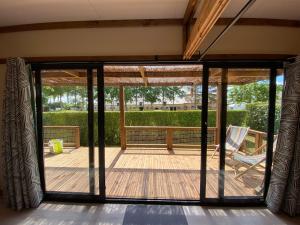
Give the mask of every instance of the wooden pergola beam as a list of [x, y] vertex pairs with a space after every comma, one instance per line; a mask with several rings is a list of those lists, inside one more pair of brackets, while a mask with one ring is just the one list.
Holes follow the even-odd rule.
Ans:
[[[185, 78], [192, 77], [199, 77], [199, 73], [201, 75], [202, 71], [157, 71], [159, 72], [151, 71], [146, 72], [143, 68], [140, 72], [104, 72], [104, 76], [108, 78], [141, 78], [145, 79], [154, 78], [174, 78], [187, 77]], [[269, 77], [269, 70], [237, 70], [231, 69], [228, 73], [229, 78], [234, 77], [254, 78]], [[46, 71], [42, 73], [42, 78], [86, 78], [86, 73], [82, 72], [68, 71]], [[212, 71], [210, 77], [216, 78], [221, 76], [221, 69], [217, 69]], [[96, 73], [94, 73], [94, 77], [96, 77]]]
[[80, 77], [79, 72], [73, 71], [68, 71], [64, 70], [63, 72], [66, 74], [67, 74], [73, 77]]
[[139, 66], [139, 68], [140, 74], [143, 79], [145, 86], [146, 88], [148, 85], [148, 80], [145, 74], [145, 68], [143, 66]]
[[199, 48], [205, 38], [209, 32], [211, 30], [218, 20], [230, 1], [231, 0], [202, 0], [201, 3], [200, 7], [201, 7], [199, 15], [191, 32], [191, 34], [188, 40], [188, 42], [184, 52], [184, 59], [190, 59]]

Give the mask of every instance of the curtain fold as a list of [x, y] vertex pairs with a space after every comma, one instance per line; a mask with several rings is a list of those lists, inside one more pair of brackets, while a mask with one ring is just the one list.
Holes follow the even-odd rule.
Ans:
[[281, 210], [292, 216], [300, 213], [300, 57], [297, 57], [294, 63], [290, 63], [285, 66], [285, 84], [282, 102], [282, 108], [279, 132], [278, 140], [273, 162], [273, 167], [270, 184], [266, 201], [270, 210], [274, 212], [278, 212]]
[[28, 208], [37, 207], [40, 203], [42, 199], [42, 191], [41, 187], [38, 167], [37, 154], [36, 136], [34, 116], [34, 111], [32, 105], [32, 101], [33, 95], [31, 85], [31, 77], [23, 59], [19, 58], [9, 58], [7, 62], [6, 83], [4, 92], [2, 134], [2, 151], [4, 183], [4, 195], [7, 201], [8, 207], [9, 207], [19, 210], [23, 208]]

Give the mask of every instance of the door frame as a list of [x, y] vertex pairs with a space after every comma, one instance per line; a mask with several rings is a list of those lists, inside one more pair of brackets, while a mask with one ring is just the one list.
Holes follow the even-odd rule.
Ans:
[[[31, 67], [35, 74], [36, 101], [38, 150], [37, 154], [38, 158], [41, 183], [45, 201], [85, 202], [114, 203], [127, 203], [158, 204], [206, 205], [229, 206], [259, 206], [264, 205], [270, 180], [272, 161], [272, 157], [274, 126], [276, 90], [276, 81], [277, 69], [283, 69], [283, 61], [273, 60], [269, 61], [263, 60], [237, 60], [207, 61], [125, 61], [119, 62], [115, 61], [88, 62], [55, 62], [31, 63]], [[200, 182], [200, 193], [199, 200], [153, 199], [111, 198], [106, 198], [105, 187], [105, 137], [104, 86], [104, 65], [203, 65], [202, 88], [202, 99], [201, 140], [201, 155]], [[210, 68], [220, 68], [224, 71], [233, 68], [261, 68], [270, 69], [268, 120], [267, 151], [266, 167], [265, 172], [265, 189], [263, 196], [231, 197], [224, 196], [224, 188], [222, 191], [220, 188], [224, 186], [225, 147], [226, 129], [226, 104], [223, 104], [222, 111], [223, 116], [221, 119], [221, 128], [220, 161], [219, 195], [218, 198], [206, 198], [207, 137], [208, 89]], [[88, 95], [92, 97], [93, 81], [91, 71], [97, 70], [98, 110], [98, 129], [99, 163], [99, 194], [91, 193], [77, 193], [46, 191], [45, 182], [43, 147], [43, 135], [42, 94], [41, 71], [53, 69], [86, 69], [88, 82]], [[89, 122], [89, 151], [90, 161], [94, 158], [94, 151], [93, 116], [94, 107], [89, 96], [88, 124]], [[227, 83], [223, 83], [222, 99], [226, 99], [227, 91]], [[93, 165], [89, 164], [89, 169], [95, 171]]]

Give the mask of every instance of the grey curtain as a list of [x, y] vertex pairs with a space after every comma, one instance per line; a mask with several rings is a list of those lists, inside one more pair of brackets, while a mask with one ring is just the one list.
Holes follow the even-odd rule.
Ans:
[[287, 64], [285, 70], [286, 79], [283, 96], [281, 117], [278, 140], [275, 155], [274, 154], [273, 169], [267, 197], [267, 204], [270, 210], [274, 212], [278, 212], [282, 210], [292, 216], [300, 213], [300, 57], [298, 57], [294, 63]]
[[20, 58], [11, 58], [7, 60], [6, 84], [4, 93], [2, 133], [2, 151], [4, 183], [4, 197], [5, 195], [9, 207], [19, 210], [23, 208], [28, 208], [37, 207], [40, 203], [42, 199], [42, 192], [40, 182], [37, 159], [37, 151], [34, 114], [32, 102], [33, 97], [31, 78], [29, 71], [25, 64], [24, 60]]

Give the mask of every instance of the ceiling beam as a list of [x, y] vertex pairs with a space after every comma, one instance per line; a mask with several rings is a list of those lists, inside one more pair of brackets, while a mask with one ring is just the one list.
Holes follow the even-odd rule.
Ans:
[[189, 0], [187, 7], [184, 14], [183, 23], [184, 25], [189, 23], [193, 17], [195, 13], [197, 4], [198, 2], [198, 0]]
[[23, 31], [46, 30], [59, 29], [94, 28], [118, 27], [137, 27], [158, 26], [181, 25], [183, 20], [181, 19], [172, 18], [170, 19], [145, 19], [123, 20], [106, 20], [84, 21], [78, 21], [56, 22], [39, 23], [19, 25], [7, 26], [0, 27], [0, 33], [20, 32]]
[[[160, 26], [167, 26], [169, 25], [180, 26], [184, 25], [183, 19], [174, 19], [151, 19], [129, 20], [124, 20], [86, 21], [80, 21], [58, 22], [40, 23], [20, 25], [6, 26], [0, 27], [0, 33], [8, 33], [28, 31], [44, 30], [63, 29], [93, 28], [114, 27], [133, 27]], [[300, 20], [273, 19], [265, 18], [240, 18], [234, 25], [249, 26], [270, 26], [285, 27], [289, 27], [300, 28]], [[234, 18], [219, 18], [216, 23], [216, 25], [227, 25]], [[191, 24], [195, 23], [196, 19], [191, 18]]]
[[182, 47], [183, 51], [186, 47], [190, 32], [190, 26], [193, 20], [196, 10], [198, 3], [199, 0], [189, 0], [184, 14], [183, 23], [182, 33], [183, 35], [183, 49]]
[[184, 59], [190, 59], [195, 53], [199, 48], [205, 38], [209, 32], [215, 24], [220, 17], [222, 13], [225, 9], [230, 1], [231, 0], [203, 0], [201, 2], [199, 15], [194, 25], [185, 50], [184, 53]]
[[[182, 60], [182, 55], [124, 55], [120, 56], [116, 55], [117, 56], [52, 56], [30, 57], [21, 57], [28, 63], [53, 62], [108, 62], [106, 61], [112, 62], [116, 61], [117, 62], [124, 61], [128, 62], [137, 61], [151, 62], [156, 61], [178, 61]], [[208, 54], [203, 58], [206, 60], [285, 60], [297, 56], [294, 54]], [[6, 63], [7, 59], [5, 58], [0, 58], [0, 65]], [[194, 56], [194, 60], [197, 60], [198, 58]]]

